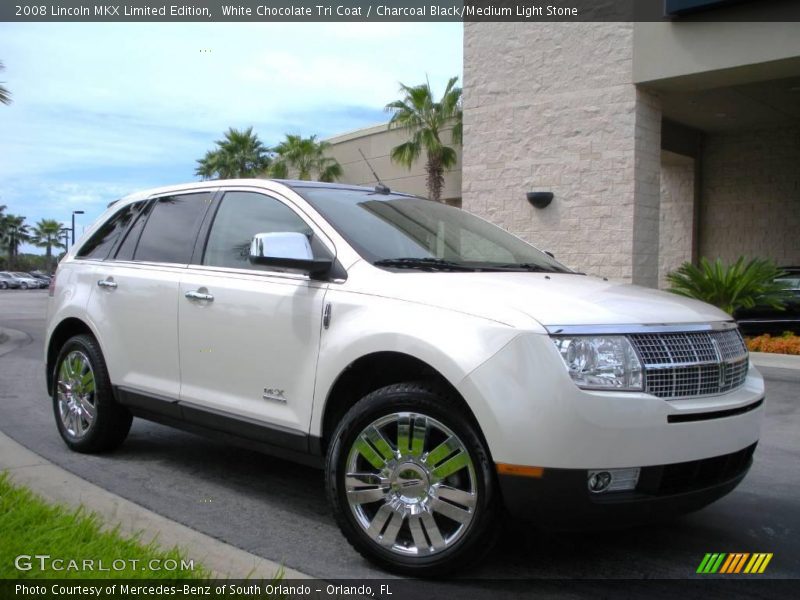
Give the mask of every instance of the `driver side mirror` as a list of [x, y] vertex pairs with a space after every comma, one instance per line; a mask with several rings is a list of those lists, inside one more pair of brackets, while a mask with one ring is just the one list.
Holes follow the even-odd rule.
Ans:
[[272, 233], [260, 233], [255, 235], [250, 246], [249, 261], [254, 264], [278, 267], [296, 270], [307, 273], [313, 278], [321, 278], [329, 272], [333, 263], [333, 259], [329, 257], [323, 258], [315, 258], [310, 242], [306, 235], [296, 232], [276, 232]]

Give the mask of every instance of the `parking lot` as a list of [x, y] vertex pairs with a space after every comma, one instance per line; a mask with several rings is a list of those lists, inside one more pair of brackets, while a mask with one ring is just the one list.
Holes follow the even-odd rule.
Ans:
[[[384, 577], [346, 544], [331, 516], [325, 499], [322, 476], [318, 471], [139, 420], [135, 421], [130, 437], [118, 452], [100, 457], [69, 453], [56, 433], [42, 370], [43, 336], [46, 290], [0, 290], [0, 326], [25, 332], [29, 342], [0, 356], [0, 430], [24, 445], [75, 474], [161, 514], [234, 545], [319, 577], [338, 578]], [[496, 551], [468, 575], [480, 579], [551, 578], [692, 578], [706, 552], [774, 552], [774, 557], [763, 577], [800, 578], [800, 409], [800, 371], [767, 369], [767, 412], [752, 471], [736, 491], [702, 511], [671, 522], [635, 529], [589, 533], [547, 533], [520, 522], [497, 523], [504, 531]]]

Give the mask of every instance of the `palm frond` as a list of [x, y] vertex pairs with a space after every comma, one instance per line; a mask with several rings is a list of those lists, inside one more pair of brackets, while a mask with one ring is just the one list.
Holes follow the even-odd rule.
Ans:
[[732, 315], [739, 309], [757, 306], [768, 306], [781, 310], [790, 296], [783, 282], [777, 281], [784, 273], [770, 261], [765, 259], [753, 259], [747, 262], [741, 257], [732, 264], [726, 265], [718, 258], [712, 262], [704, 257], [697, 266], [685, 262], [675, 271], [667, 275], [671, 292], [710, 303]]
[[[11, 93], [1, 84], [4, 82], [0, 82], [0, 103], [7, 105], [12, 104]], [[5, 69], [5, 67], [2, 61], [0, 61], [0, 73]]]

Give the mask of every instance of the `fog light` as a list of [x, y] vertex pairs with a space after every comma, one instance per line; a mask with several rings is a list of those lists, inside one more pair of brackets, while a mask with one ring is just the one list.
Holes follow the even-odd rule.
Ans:
[[589, 471], [587, 484], [590, 492], [595, 493], [602, 493], [616, 491], [627, 491], [635, 489], [638, 482], [640, 472], [640, 468], [613, 469]]

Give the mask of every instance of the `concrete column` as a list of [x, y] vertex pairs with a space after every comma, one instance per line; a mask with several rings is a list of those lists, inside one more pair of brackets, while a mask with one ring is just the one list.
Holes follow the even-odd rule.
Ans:
[[695, 184], [695, 159], [664, 151], [662, 155], [661, 174], [661, 190], [659, 250], [659, 287], [667, 287], [666, 275], [685, 262], [691, 262], [693, 257], [693, 247]]

